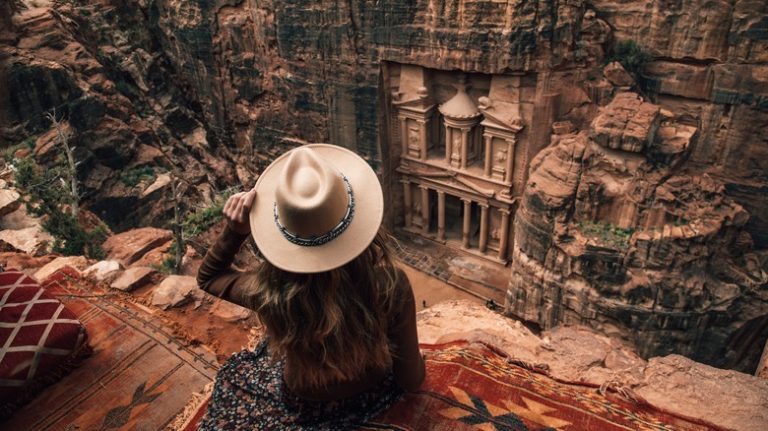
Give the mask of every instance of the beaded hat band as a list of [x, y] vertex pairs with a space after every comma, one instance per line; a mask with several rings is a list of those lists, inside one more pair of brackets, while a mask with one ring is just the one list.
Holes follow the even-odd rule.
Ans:
[[250, 214], [251, 234], [261, 255], [276, 268], [295, 273], [319, 273], [341, 267], [360, 255], [372, 243], [380, 228], [384, 211], [384, 196], [377, 174], [365, 159], [347, 148], [328, 144], [307, 144], [284, 153], [272, 162], [260, 175], [256, 185], [257, 196]]
[[344, 216], [338, 224], [326, 233], [318, 236], [306, 237], [301, 237], [290, 232], [286, 227], [282, 225], [279, 219], [277, 202], [274, 203], [273, 208], [274, 220], [277, 227], [285, 238], [292, 243], [302, 246], [310, 247], [322, 245], [334, 239], [344, 232], [351, 222], [354, 215], [355, 203], [353, 191], [350, 183], [346, 176], [342, 174], [342, 178], [346, 186], [348, 201], [347, 209]]

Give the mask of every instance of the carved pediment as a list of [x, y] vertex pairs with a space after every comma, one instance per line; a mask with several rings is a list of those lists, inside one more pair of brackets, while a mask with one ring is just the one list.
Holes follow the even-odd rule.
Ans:
[[485, 126], [490, 126], [508, 130], [516, 134], [525, 127], [519, 111], [520, 108], [519, 104], [513, 103], [494, 101], [487, 97], [482, 97], [480, 103], [479, 109], [485, 118], [481, 124]]

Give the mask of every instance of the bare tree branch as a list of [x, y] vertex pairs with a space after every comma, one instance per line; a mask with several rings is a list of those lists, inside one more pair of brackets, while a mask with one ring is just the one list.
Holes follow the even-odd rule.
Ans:
[[78, 220], [79, 212], [79, 200], [80, 200], [77, 176], [77, 164], [74, 157], [74, 147], [69, 146], [69, 141], [72, 137], [72, 133], [61, 120], [56, 117], [55, 108], [53, 111], [46, 114], [46, 116], [51, 122], [57, 133], [57, 142], [63, 146], [67, 157], [71, 199], [71, 213], [75, 220]]

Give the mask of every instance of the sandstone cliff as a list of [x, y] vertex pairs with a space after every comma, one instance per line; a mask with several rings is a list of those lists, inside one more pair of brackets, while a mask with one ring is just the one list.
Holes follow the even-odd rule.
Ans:
[[768, 277], [754, 251], [750, 235], [743, 229], [749, 217], [744, 208], [726, 196], [724, 185], [708, 175], [681, 168], [698, 135], [696, 128], [679, 124], [673, 114], [641, 99], [636, 93], [619, 93], [596, 117], [587, 131], [555, 137], [555, 144], [541, 152], [533, 162], [528, 184], [515, 225], [516, 244], [508, 300], [508, 311], [547, 328], [562, 323], [583, 323], [620, 337], [635, 345], [642, 356], [679, 352], [710, 364], [753, 372], [762, 351], [762, 345], [735, 341], [761, 332], [766, 308], [765, 288]]
[[[711, 1], [517, 0], [508, 2], [449, 0], [354, 2], [262, 0], [44, 1], [14, 17], [14, 33], [0, 40], [0, 114], [0, 139], [5, 147], [35, 136], [35, 156], [44, 161], [53, 137], [42, 114], [56, 107], [74, 128], [86, 205], [120, 231], [132, 224], [162, 224], [171, 215], [159, 176], [175, 166], [188, 176], [185, 192], [191, 202], [208, 202], [218, 189], [252, 181], [267, 162], [285, 149], [308, 142], [327, 141], [357, 150], [378, 169], [392, 202], [402, 202], [396, 172], [400, 150], [390, 145], [392, 125], [385, 112], [391, 98], [387, 63], [411, 64], [438, 70], [520, 77], [525, 127], [521, 137], [531, 144], [524, 160], [529, 176], [514, 222], [515, 240], [508, 311], [547, 327], [562, 321], [583, 320], [638, 344], [645, 355], [675, 350], [721, 365], [749, 364], [768, 336], [764, 277], [768, 231], [768, 5], [760, 0]], [[651, 58], [630, 75], [602, 66], [620, 41], [634, 40]], [[386, 222], [392, 227], [402, 222], [402, 208], [393, 204]], [[125, 181], [124, 172], [152, 172], [140, 182]], [[8, 22], [9, 11], [0, 9], [0, 22]], [[629, 117], [640, 116], [639, 124], [629, 124]]]

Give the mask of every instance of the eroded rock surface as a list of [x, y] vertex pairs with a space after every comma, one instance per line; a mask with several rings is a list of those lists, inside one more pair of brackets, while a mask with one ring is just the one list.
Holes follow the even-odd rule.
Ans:
[[88, 265], [88, 260], [82, 256], [67, 256], [65, 257], [58, 257], [45, 265], [37, 271], [35, 273], [33, 277], [37, 280], [42, 283], [50, 276], [59, 270], [65, 267], [69, 267], [79, 272], [85, 269]]
[[[768, 265], [755, 256], [768, 247], [768, 62], [767, 2], [749, 0], [727, 1], [684, 0], [673, 4], [605, 0], [480, 2], [453, 1], [301, 2], [291, 0], [187, 2], [176, 0], [125, 2], [111, 1], [47, 2], [14, 15], [7, 4], [0, 5], [0, 80], [0, 142], [11, 145], [36, 136], [33, 156], [47, 164], [56, 157], [54, 136], [42, 114], [57, 106], [65, 113], [78, 153], [85, 205], [119, 230], [147, 224], [162, 226], [172, 213], [165, 177], [172, 163], [187, 176], [183, 191], [191, 206], [209, 202], [217, 191], [238, 183], [251, 185], [262, 168], [287, 149], [310, 142], [332, 142], [358, 151], [380, 172], [389, 199], [385, 219], [390, 228], [404, 221], [403, 191], [397, 172], [401, 132], [381, 105], [391, 104], [403, 66], [414, 65], [439, 73], [494, 76], [519, 81], [516, 100], [504, 95], [493, 103], [516, 105], [523, 125], [515, 168], [512, 259], [509, 311], [547, 328], [562, 322], [581, 322], [635, 342], [644, 356], [671, 350], [715, 363], [749, 368], [767, 335], [763, 273]], [[604, 64], [618, 43], [632, 40], [652, 58], [634, 68]], [[24, 231], [0, 245], [37, 253], [40, 242]], [[435, 90], [448, 97], [453, 90], [439, 85]], [[470, 93], [473, 104], [487, 94]], [[626, 89], [642, 89], [643, 98]]]
[[126, 270], [116, 277], [110, 285], [111, 288], [126, 291], [131, 291], [148, 284], [151, 280], [153, 275], [157, 273], [155, 269], [147, 267], [134, 267]]
[[[727, 192], [753, 215], [747, 227], [760, 247], [768, 247], [765, 141], [761, 132], [768, 124], [765, 18], [768, 6], [759, 1], [714, 2], [688, 0], [659, 8], [648, 2], [576, 1], [565, 3], [539, 2], [383, 1], [363, 4], [325, 1], [311, 4], [289, 0], [193, 3], [165, 0], [153, 2], [130, 2], [130, 8], [112, 1], [57, 2], [52, 14], [44, 7], [17, 14], [13, 26], [16, 37], [3, 51], [10, 59], [4, 73], [12, 84], [25, 76], [33, 76], [34, 91], [24, 86], [9, 85], [16, 107], [0, 96], [2, 117], [8, 125], [45, 129], [40, 114], [53, 106], [70, 105], [79, 142], [87, 156], [83, 175], [94, 194], [94, 211], [112, 224], [123, 224], [126, 213], [147, 220], [162, 212], [163, 202], [141, 194], [153, 181], [134, 188], [121, 186], [117, 168], [159, 167], [163, 142], [172, 145], [181, 168], [201, 172], [194, 179], [196, 197], [205, 197], [203, 179], [219, 185], [250, 181], [271, 158], [300, 143], [328, 141], [357, 150], [386, 174], [397, 164], [395, 152], [377, 145], [389, 122], [378, 114], [377, 99], [388, 98], [392, 88], [379, 88], [383, 62], [476, 73], [521, 75], [531, 89], [525, 99], [535, 99], [536, 121], [527, 132], [534, 153], [548, 144], [552, 121], [581, 118], [585, 112], [609, 102], [613, 86], [632, 86], [627, 74], [645, 87], [661, 106], [687, 116], [691, 124], [701, 123], [701, 138], [690, 159], [724, 178]], [[643, 68], [622, 73], [615, 65], [602, 70], [617, 41], [634, 40], [653, 60]], [[49, 99], [39, 98], [44, 89], [56, 89]], [[14, 137], [18, 129], [8, 128], [5, 136]], [[400, 184], [385, 182], [395, 193]]]
[[707, 363], [753, 373], [762, 347], [733, 341], [751, 332], [759, 340], [764, 336], [761, 322], [768, 311], [768, 298], [765, 294], [768, 277], [754, 251], [752, 237], [744, 230], [750, 214], [727, 196], [725, 184], [710, 175], [682, 167], [686, 156], [697, 142], [697, 128], [679, 123], [673, 114], [631, 92], [619, 93], [595, 118], [587, 131], [560, 136], [556, 144], [542, 151], [532, 163], [528, 182], [515, 223], [515, 247], [507, 303], [509, 312], [547, 328], [564, 323], [583, 324], [631, 342], [644, 357], [677, 352]]
[[168, 230], [147, 227], [128, 231], [109, 237], [102, 246], [105, 252], [110, 259], [119, 261], [124, 265], [130, 265], [140, 259], [146, 254], [156, 248], [167, 244], [172, 239], [172, 233]]
[[200, 301], [204, 293], [197, 286], [196, 278], [191, 276], [171, 275], [167, 277], [157, 286], [153, 290], [151, 304], [164, 309], [177, 306], [194, 299]]
[[27, 253], [34, 256], [45, 254], [49, 252], [54, 240], [52, 236], [43, 230], [40, 225], [19, 229], [9, 229], [0, 231], [0, 244], [4, 243], [8, 245], [12, 251], [19, 251]]
[[117, 275], [118, 271], [122, 270], [123, 266], [120, 262], [113, 260], [103, 260], [91, 265], [82, 272], [83, 276], [92, 278], [99, 282], [104, 281], [109, 281]]
[[681, 415], [704, 420], [728, 429], [758, 431], [768, 428], [768, 380], [739, 372], [714, 368], [677, 355], [650, 358], [647, 362], [627, 347], [612, 339], [581, 326], [558, 326], [537, 336], [520, 323], [504, 317], [485, 308], [465, 301], [446, 301], [418, 313], [417, 321], [420, 343], [438, 343], [456, 340], [479, 341], [494, 345], [516, 360], [546, 368], [553, 377], [569, 381], [628, 388], [655, 406]]

